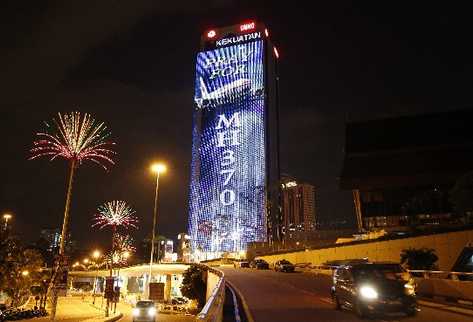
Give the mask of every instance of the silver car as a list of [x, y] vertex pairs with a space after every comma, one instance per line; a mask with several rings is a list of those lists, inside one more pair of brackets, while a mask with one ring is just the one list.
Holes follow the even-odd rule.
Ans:
[[135, 307], [134, 307], [132, 312], [133, 318], [133, 322], [155, 322], [156, 320], [157, 310], [153, 301], [149, 300], [142, 300], [137, 302]]

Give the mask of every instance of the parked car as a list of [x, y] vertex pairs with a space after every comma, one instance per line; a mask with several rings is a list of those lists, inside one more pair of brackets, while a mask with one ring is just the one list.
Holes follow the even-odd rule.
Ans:
[[275, 271], [284, 272], [294, 272], [295, 268], [295, 266], [290, 262], [284, 259], [275, 262], [274, 267]]
[[133, 322], [139, 322], [143, 321], [150, 322], [155, 322], [156, 320], [157, 311], [154, 302], [150, 300], [140, 300], [142, 301], [138, 301], [132, 311], [133, 318]]
[[269, 269], [269, 263], [262, 259], [256, 259], [252, 261], [251, 261], [249, 266], [251, 267], [249, 268], [264, 269]]
[[417, 307], [415, 291], [416, 286], [414, 281], [406, 271], [397, 263], [359, 263], [339, 267], [334, 273], [331, 291], [332, 298], [336, 309], [340, 309], [343, 307], [351, 309], [361, 318], [376, 314], [393, 313], [402, 312], [409, 316], [415, 315], [417, 311]]
[[249, 262], [244, 260], [240, 260], [238, 261], [234, 261], [234, 268], [249, 268], [250, 266], [249, 267]]

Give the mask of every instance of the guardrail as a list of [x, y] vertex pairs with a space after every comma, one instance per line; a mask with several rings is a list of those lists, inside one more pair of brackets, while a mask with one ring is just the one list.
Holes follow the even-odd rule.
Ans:
[[215, 274], [219, 276], [219, 280], [213, 290], [205, 305], [201, 311], [196, 317], [196, 321], [217, 322], [221, 322], [223, 318], [223, 306], [225, 299], [225, 287], [224, 274], [220, 271], [207, 266], [205, 266], [208, 274]]

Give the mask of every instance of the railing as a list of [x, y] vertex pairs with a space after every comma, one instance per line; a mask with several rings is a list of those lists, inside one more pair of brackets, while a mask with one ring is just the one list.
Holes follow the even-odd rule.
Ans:
[[225, 286], [224, 275], [221, 271], [205, 266], [208, 274], [214, 274], [219, 276], [219, 280], [213, 290], [205, 305], [201, 311], [196, 317], [196, 321], [221, 322], [223, 318], [223, 306], [225, 299]]

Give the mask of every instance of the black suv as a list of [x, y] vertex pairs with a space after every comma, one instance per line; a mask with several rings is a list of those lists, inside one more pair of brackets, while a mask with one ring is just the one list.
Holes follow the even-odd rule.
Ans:
[[262, 259], [256, 259], [252, 261], [251, 261], [249, 265], [250, 265], [250, 268], [263, 269], [269, 269], [269, 263]]
[[414, 280], [410, 276], [398, 263], [360, 263], [349, 265], [341, 266], [334, 272], [331, 293], [336, 309], [340, 309], [343, 306], [354, 310], [359, 317], [365, 317], [369, 315], [387, 313], [402, 312], [410, 316], [415, 315], [417, 311]]
[[275, 271], [286, 272], [294, 272], [295, 270], [295, 266], [287, 260], [283, 259], [276, 262], [275, 261], [274, 267]]

